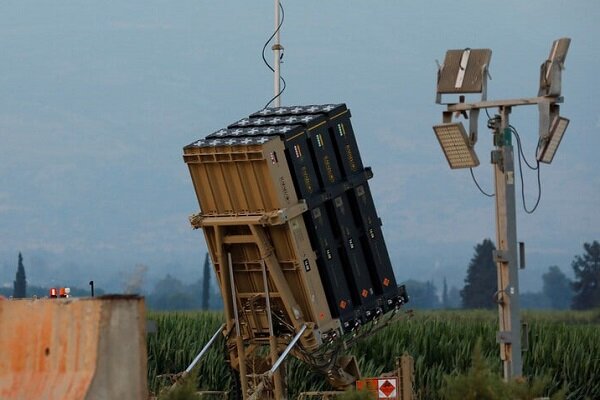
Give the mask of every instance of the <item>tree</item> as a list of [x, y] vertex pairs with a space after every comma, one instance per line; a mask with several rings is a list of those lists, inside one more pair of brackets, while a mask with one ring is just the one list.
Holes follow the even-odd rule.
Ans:
[[18, 260], [18, 266], [16, 274], [16, 279], [14, 282], [13, 298], [26, 298], [27, 284], [22, 254], [19, 251]]
[[464, 288], [460, 292], [462, 303], [464, 308], [493, 308], [495, 305], [493, 301], [493, 297], [497, 290], [497, 270], [493, 258], [493, 253], [495, 249], [494, 243], [489, 239], [485, 239], [483, 242], [475, 246], [475, 253], [469, 264]]
[[166, 277], [156, 283], [153, 291], [147, 298], [148, 308], [155, 310], [188, 310], [198, 306], [197, 298], [195, 299], [192, 293], [190, 293], [189, 287], [187, 287], [179, 280], [167, 273]]
[[425, 282], [413, 280], [410, 280], [405, 283], [410, 300], [409, 306], [412, 308], [428, 309], [439, 308], [440, 304], [439, 299], [436, 293], [436, 288], [432, 281]]
[[573, 294], [570, 280], [566, 276], [560, 269], [558, 266], [551, 266], [546, 273], [542, 275], [543, 283], [542, 292], [547, 299], [551, 308], [556, 309], [569, 309], [572, 300]]
[[576, 256], [572, 262], [572, 266], [576, 278], [572, 286], [575, 293], [572, 302], [572, 309], [588, 309], [600, 306], [600, 244], [597, 240], [592, 243], [584, 243], [583, 247], [585, 251], [582, 256]]
[[204, 264], [203, 278], [202, 297], [202, 310], [209, 310], [210, 288], [210, 269], [209, 256], [207, 252], [206, 254]]

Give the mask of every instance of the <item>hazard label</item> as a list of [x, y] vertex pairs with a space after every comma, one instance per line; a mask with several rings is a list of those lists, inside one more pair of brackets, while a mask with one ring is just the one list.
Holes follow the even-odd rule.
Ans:
[[397, 399], [397, 392], [396, 388], [397, 384], [396, 379], [378, 379], [378, 399]]
[[366, 390], [372, 394], [374, 399], [381, 400], [379, 399], [388, 400], [398, 400], [398, 393], [397, 389], [398, 381], [398, 377], [388, 377], [384, 378], [368, 378], [356, 381], [356, 386], [357, 390]]

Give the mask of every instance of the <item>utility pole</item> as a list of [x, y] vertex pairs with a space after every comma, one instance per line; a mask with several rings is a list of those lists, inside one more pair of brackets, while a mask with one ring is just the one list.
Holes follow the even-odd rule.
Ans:
[[[513, 129], [510, 124], [509, 117], [512, 107], [537, 105], [539, 112], [539, 137], [536, 155], [538, 174], [541, 163], [551, 163], [570, 120], [560, 116], [559, 104], [563, 101], [561, 94], [561, 74], [570, 42], [570, 38], [562, 38], [553, 42], [549, 57], [540, 66], [540, 85], [537, 97], [487, 101], [487, 80], [491, 49], [466, 49], [448, 50], [443, 64], [438, 67], [436, 103], [447, 105], [442, 114], [443, 123], [433, 127], [451, 169], [479, 167], [479, 160], [474, 150], [477, 141], [478, 119], [480, 109], [498, 109], [500, 114], [488, 121], [488, 125], [493, 131], [494, 149], [491, 153], [491, 160], [494, 167], [496, 230], [497, 249], [494, 254], [494, 260], [497, 266], [498, 289], [495, 296], [499, 313], [499, 330], [496, 338], [499, 345], [505, 381], [522, 376], [522, 353], [518, 271], [519, 273], [518, 252], [524, 252], [524, 248], [518, 247], [517, 238], [514, 156], [512, 141]], [[465, 94], [481, 93], [481, 101], [469, 103], [465, 102]], [[451, 122], [454, 116], [462, 116], [469, 120], [468, 134], [461, 122]], [[442, 103], [442, 95], [459, 95], [458, 101]], [[521, 267], [525, 266], [522, 258]]]
[[511, 106], [499, 107], [500, 117], [493, 132], [495, 148], [492, 152], [492, 162], [494, 166], [495, 195], [496, 209], [496, 229], [497, 249], [493, 257], [497, 265], [498, 289], [496, 298], [499, 314], [499, 331], [497, 335], [497, 340], [500, 345], [500, 356], [503, 363], [504, 376], [506, 380], [522, 375], [521, 330], [517, 253], [516, 205], [515, 190], [514, 155], [509, 119]]

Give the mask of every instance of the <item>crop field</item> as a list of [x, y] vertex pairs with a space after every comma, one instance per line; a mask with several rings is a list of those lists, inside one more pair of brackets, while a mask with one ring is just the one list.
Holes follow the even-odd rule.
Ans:
[[[497, 313], [490, 311], [418, 311], [414, 317], [392, 324], [373, 336], [355, 345], [351, 350], [358, 360], [363, 376], [375, 376], [394, 368], [396, 358], [406, 352], [415, 358], [415, 390], [419, 399], [438, 399], [444, 376], [464, 373], [470, 366], [473, 346], [480, 337], [482, 345], [482, 353], [494, 371], [500, 374], [499, 348], [495, 341], [497, 326]], [[548, 390], [552, 393], [566, 387], [569, 399], [600, 399], [600, 310], [587, 312], [545, 312], [525, 313], [524, 319], [529, 325], [529, 347], [524, 354], [524, 374], [528, 377], [550, 377]], [[148, 336], [149, 378], [150, 389], [155, 393], [169, 380], [162, 376], [183, 371], [222, 322], [222, 313], [172, 313], [150, 313], [149, 318], [157, 322], [158, 331]], [[224, 346], [220, 340], [201, 362], [198, 368], [199, 388], [224, 391], [230, 384], [231, 374], [225, 361]], [[322, 378], [297, 361], [293, 360], [286, 365], [290, 398], [295, 398], [301, 391], [327, 389]]]

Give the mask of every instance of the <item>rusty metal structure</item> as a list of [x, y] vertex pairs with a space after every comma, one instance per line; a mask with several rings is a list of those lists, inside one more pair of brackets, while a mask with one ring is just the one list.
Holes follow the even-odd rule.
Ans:
[[189, 169], [201, 211], [189, 218], [192, 226], [203, 230], [224, 302], [226, 321], [222, 331], [226, 338], [231, 366], [240, 373], [241, 398], [287, 399], [283, 363], [289, 353], [324, 374], [335, 388], [342, 389], [350, 386], [361, 376], [354, 357], [343, 356], [343, 350], [362, 337], [377, 331], [396, 316], [401, 306], [409, 300], [403, 287], [397, 285], [368, 183], [373, 174], [362, 162], [350, 120], [350, 112], [343, 103], [323, 105], [265, 108], [185, 147], [183, 157]]

